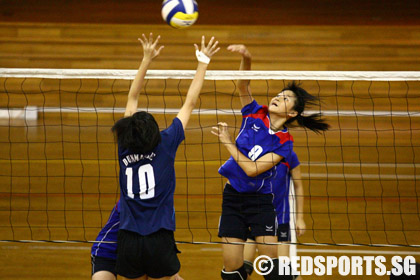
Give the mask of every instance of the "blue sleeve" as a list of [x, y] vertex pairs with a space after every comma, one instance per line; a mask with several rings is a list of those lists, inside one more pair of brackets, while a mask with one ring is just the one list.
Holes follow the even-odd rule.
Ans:
[[289, 140], [282, 144], [274, 150], [273, 149], [273, 153], [275, 153], [281, 156], [287, 160], [287, 159], [291, 159], [291, 158], [293, 151], [293, 141], [291, 141]]
[[181, 122], [178, 118], [174, 118], [172, 124], [166, 129], [161, 132], [161, 134], [166, 134], [170, 140], [169, 141], [169, 146], [168, 148], [172, 151], [176, 151], [181, 142], [185, 139], [185, 136], [183, 126]]
[[298, 159], [297, 154], [293, 151], [292, 150], [291, 158], [289, 163], [290, 167], [291, 170], [295, 168], [300, 165], [300, 163]]
[[255, 99], [252, 102], [244, 106], [241, 111], [242, 113], [242, 115], [254, 114], [255, 113], [260, 109], [263, 107], [257, 103]]

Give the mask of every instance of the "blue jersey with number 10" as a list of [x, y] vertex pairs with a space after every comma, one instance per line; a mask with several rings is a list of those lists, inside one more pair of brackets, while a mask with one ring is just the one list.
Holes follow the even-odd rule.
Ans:
[[[240, 152], [253, 161], [255, 161], [266, 154], [271, 153], [275, 153], [285, 158], [289, 157], [293, 149], [293, 139], [286, 128], [281, 131], [275, 132], [270, 129], [270, 121], [267, 106], [260, 106], [255, 100], [242, 108], [243, 119], [240, 131], [236, 139], [236, 145]], [[242, 169], [231, 156], [219, 169], [219, 173], [228, 179], [230, 183], [238, 192], [247, 193], [261, 193], [265, 194], [273, 192], [273, 183], [277, 174], [277, 165], [255, 177], [248, 177]]]
[[184, 140], [184, 131], [181, 121], [176, 117], [170, 126], [161, 132], [161, 142], [149, 154], [136, 154], [119, 146], [119, 158], [120, 172], [119, 177], [121, 193], [120, 202], [120, 229], [128, 230], [143, 235], [149, 235], [163, 228], [168, 230], [175, 231], [175, 215], [173, 198], [175, 187], [175, 173], [174, 164], [176, 152], [179, 145]]

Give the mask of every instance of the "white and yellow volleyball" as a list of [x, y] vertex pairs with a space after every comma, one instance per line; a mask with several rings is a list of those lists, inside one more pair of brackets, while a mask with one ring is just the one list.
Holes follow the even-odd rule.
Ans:
[[162, 16], [165, 21], [172, 27], [177, 29], [181, 29], [186, 28], [194, 24], [198, 17], [198, 6], [196, 0], [164, 0], [162, 6]]

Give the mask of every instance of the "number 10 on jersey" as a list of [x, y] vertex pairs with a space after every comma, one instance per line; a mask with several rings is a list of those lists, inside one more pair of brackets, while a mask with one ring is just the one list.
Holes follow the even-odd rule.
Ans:
[[[139, 195], [140, 199], [149, 199], [154, 197], [155, 193], [155, 180], [153, 167], [149, 164], [146, 164], [139, 167], [138, 172], [139, 188], [140, 190]], [[130, 166], [128, 169], [127, 167], [125, 173], [127, 177], [127, 193], [128, 197], [134, 199], [133, 186], [133, 170]]]

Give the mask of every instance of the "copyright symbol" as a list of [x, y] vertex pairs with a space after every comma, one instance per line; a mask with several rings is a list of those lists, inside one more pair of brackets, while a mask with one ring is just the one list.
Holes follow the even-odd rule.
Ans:
[[258, 256], [254, 261], [253, 265], [255, 270], [257, 274], [264, 276], [270, 274], [274, 267], [273, 260], [269, 257], [265, 255], [260, 255], [262, 256]]

